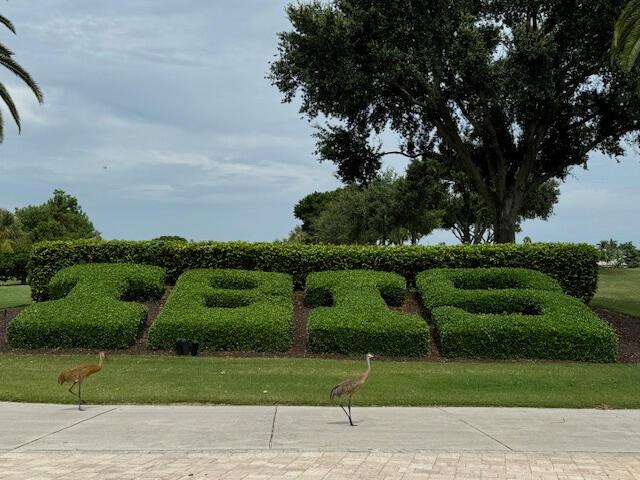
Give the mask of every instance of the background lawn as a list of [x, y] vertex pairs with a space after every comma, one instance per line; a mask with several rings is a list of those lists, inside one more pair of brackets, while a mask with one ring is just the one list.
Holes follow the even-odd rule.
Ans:
[[640, 318], [640, 269], [607, 269], [600, 269], [598, 288], [597, 292], [591, 303], [592, 305], [634, 316]]
[[[353, 404], [415, 406], [438, 405], [559, 407], [587, 407], [640, 408], [640, 369], [635, 365], [515, 362], [511, 363], [459, 362], [455, 363], [397, 362], [374, 362], [369, 380]], [[365, 362], [312, 359], [132, 356], [115, 356], [107, 359], [103, 370], [87, 380], [83, 392], [88, 403], [115, 404], [147, 403], [156, 404], [187, 403], [281, 405], [330, 405], [329, 392], [334, 384], [364, 370]], [[74, 403], [66, 388], [57, 384], [57, 375], [64, 368], [88, 361], [95, 362], [97, 356], [31, 355], [0, 355], [0, 400], [9, 401]]]
[[0, 308], [9, 308], [29, 305], [31, 302], [31, 290], [29, 285], [2, 285], [0, 288]]

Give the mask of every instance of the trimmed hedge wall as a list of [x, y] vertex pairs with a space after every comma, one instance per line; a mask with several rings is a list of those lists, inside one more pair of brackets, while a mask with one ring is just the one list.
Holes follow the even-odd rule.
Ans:
[[55, 273], [65, 267], [82, 263], [114, 263], [123, 262], [156, 265], [165, 268], [171, 284], [186, 270], [200, 268], [230, 268], [288, 273], [293, 276], [296, 286], [302, 287], [306, 276], [312, 272], [361, 269], [395, 272], [405, 277], [412, 286], [418, 273], [433, 268], [518, 267], [530, 268], [546, 273], [560, 282], [564, 292], [588, 302], [596, 291], [598, 251], [593, 247], [583, 244], [550, 244], [410, 247], [301, 245], [260, 243], [208, 243], [109, 241], [82, 240], [69, 242], [46, 242], [34, 245], [30, 262], [34, 300], [46, 300], [48, 283]]
[[66, 347], [71, 348], [125, 348], [133, 343], [147, 315], [147, 307], [139, 303], [159, 298], [164, 291], [165, 277], [164, 271], [160, 267], [126, 264], [94, 264], [75, 266], [63, 269], [54, 276], [49, 285], [49, 301], [33, 304], [20, 313], [8, 327], [8, 342], [14, 348]]
[[426, 307], [430, 309], [441, 341], [443, 353], [450, 357], [511, 358], [536, 358], [600, 362], [614, 362], [617, 354], [617, 337], [613, 329], [598, 317], [583, 303], [562, 293], [557, 282], [544, 274], [529, 269], [437, 269], [424, 272], [418, 275], [417, 284]]
[[308, 324], [308, 349], [314, 352], [352, 354], [372, 353], [391, 356], [421, 356], [426, 354], [428, 349], [429, 328], [425, 321], [418, 315], [390, 311], [389, 306], [401, 306], [406, 295], [405, 280], [400, 275], [384, 272], [357, 270], [353, 271], [336, 271], [313, 273], [308, 276], [304, 302], [315, 310], [311, 312]]
[[292, 298], [293, 282], [288, 274], [235, 270], [200, 270], [187, 271], [180, 276], [166, 304], [149, 331], [149, 347], [153, 349], [173, 349], [177, 338], [184, 338], [198, 341], [202, 350], [217, 351], [287, 351], [292, 344], [293, 314]]

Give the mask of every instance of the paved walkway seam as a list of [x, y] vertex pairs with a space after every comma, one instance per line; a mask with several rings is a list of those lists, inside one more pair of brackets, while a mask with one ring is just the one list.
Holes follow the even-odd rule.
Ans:
[[439, 410], [461, 422], [477, 431], [491, 439], [497, 443], [503, 446], [512, 452], [514, 451], [510, 446], [502, 442], [493, 436], [484, 431], [472, 424], [463, 419], [457, 417], [451, 413], [445, 410], [446, 409], [439, 408]]
[[118, 409], [118, 407], [115, 407], [79, 421], [67, 426], [46, 434], [28, 442], [22, 444], [6, 452], [14, 452], [24, 447], [56, 434], [74, 427], [88, 421], [96, 418], [100, 416], [114, 411]]
[[275, 429], [277, 412], [278, 412], [278, 407], [276, 404], [273, 417], [271, 430], [269, 444], [268, 448], [271, 449], [272, 447]]

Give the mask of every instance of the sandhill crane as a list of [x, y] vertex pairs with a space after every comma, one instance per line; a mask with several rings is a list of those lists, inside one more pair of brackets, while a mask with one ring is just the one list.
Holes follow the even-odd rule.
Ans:
[[[99, 372], [102, 368], [105, 357], [105, 352], [99, 352], [99, 363], [95, 364], [84, 364], [66, 369], [61, 372], [58, 378], [58, 383], [62, 385], [67, 382], [72, 382], [69, 392], [78, 398], [78, 410], [83, 411], [82, 404], [85, 403], [81, 398], [81, 386], [83, 381], [88, 377], [95, 373]], [[78, 384], [78, 390], [77, 395], [72, 389]]]
[[352, 421], [351, 410], [352, 396], [359, 391], [366, 381], [371, 371], [371, 365], [370, 360], [375, 356], [367, 352], [366, 356], [367, 368], [365, 372], [358, 376], [347, 380], [333, 387], [330, 394], [330, 398], [333, 400], [339, 398], [348, 397], [348, 410], [345, 409], [341, 402], [340, 406], [348, 418], [351, 426], [355, 426]]

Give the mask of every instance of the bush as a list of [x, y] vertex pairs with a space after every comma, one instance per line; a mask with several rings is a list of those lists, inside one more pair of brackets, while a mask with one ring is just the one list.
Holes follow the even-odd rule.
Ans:
[[390, 311], [389, 306], [401, 306], [406, 294], [405, 281], [400, 275], [383, 272], [357, 270], [355, 271], [334, 271], [309, 274], [307, 280], [305, 303], [314, 309], [310, 315], [308, 327], [308, 349], [315, 352], [353, 354], [373, 353], [392, 356], [421, 356], [427, 354], [429, 333], [428, 324], [418, 315]]
[[133, 343], [147, 315], [147, 308], [139, 303], [160, 297], [164, 290], [165, 273], [161, 268], [141, 265], [123, 264], [94, 264], [75, 266], [63, 269], [54, 276], [49, 285], [50, 301], [34, 304], [21, 312], [8, 328], [8, 343], [15, 348], [67, 347], [94, 348], [125, 348]]
[[83, 240], [68, 242], [46, 242], [35, 245], [32, 250], [31, 267], [33, 296], [35, 300], [46, 300], [48, 282], [62, 268], [81, 263], [116, 263], [121, 262], [157, 265], [166, 269], [169, 283], [173, 283], [186, 270], [198, 268], [230, 268], [288, 273], [293, 276], [296, 285], [302, 288], [306, 276], [312, 272], [361, 269], [394, 272], [404, 276], [412, 287], [415, 283], [416, 273], [433, 268], [516, 267], [531, 268], [546, 273], [560, 282], [564, 292], [588, 302], [596, 291], [598, 253], [594, 247], [586, 245], [554, 244], [413, 247], [345, 246], [249, 243], [201, 243], [102, 241]]
[[558, 283], [546, 275], [526, 269], [437, 269], [418, 274], [417, 284], [425, 305], [430, 309], [441, 341], [443, 353], [450, 357], [513, 358], [535, 358], [603, 362], [615, 361], [617, 350], [617, 336], [611, 327], [600, 319], [583, 303], [562, 293]]
[[292, 344], [293, 312], [292, 302], [293, 284], [291, 277], [287, 274], [234, 270], [201, 270], [188, 271], [181, 275], [165, 306], [149, 331], [149, 347], [156, 349], [172, 349], [178, 337], [199, 341], [201, 349], [213, 351], [287, 351]]

